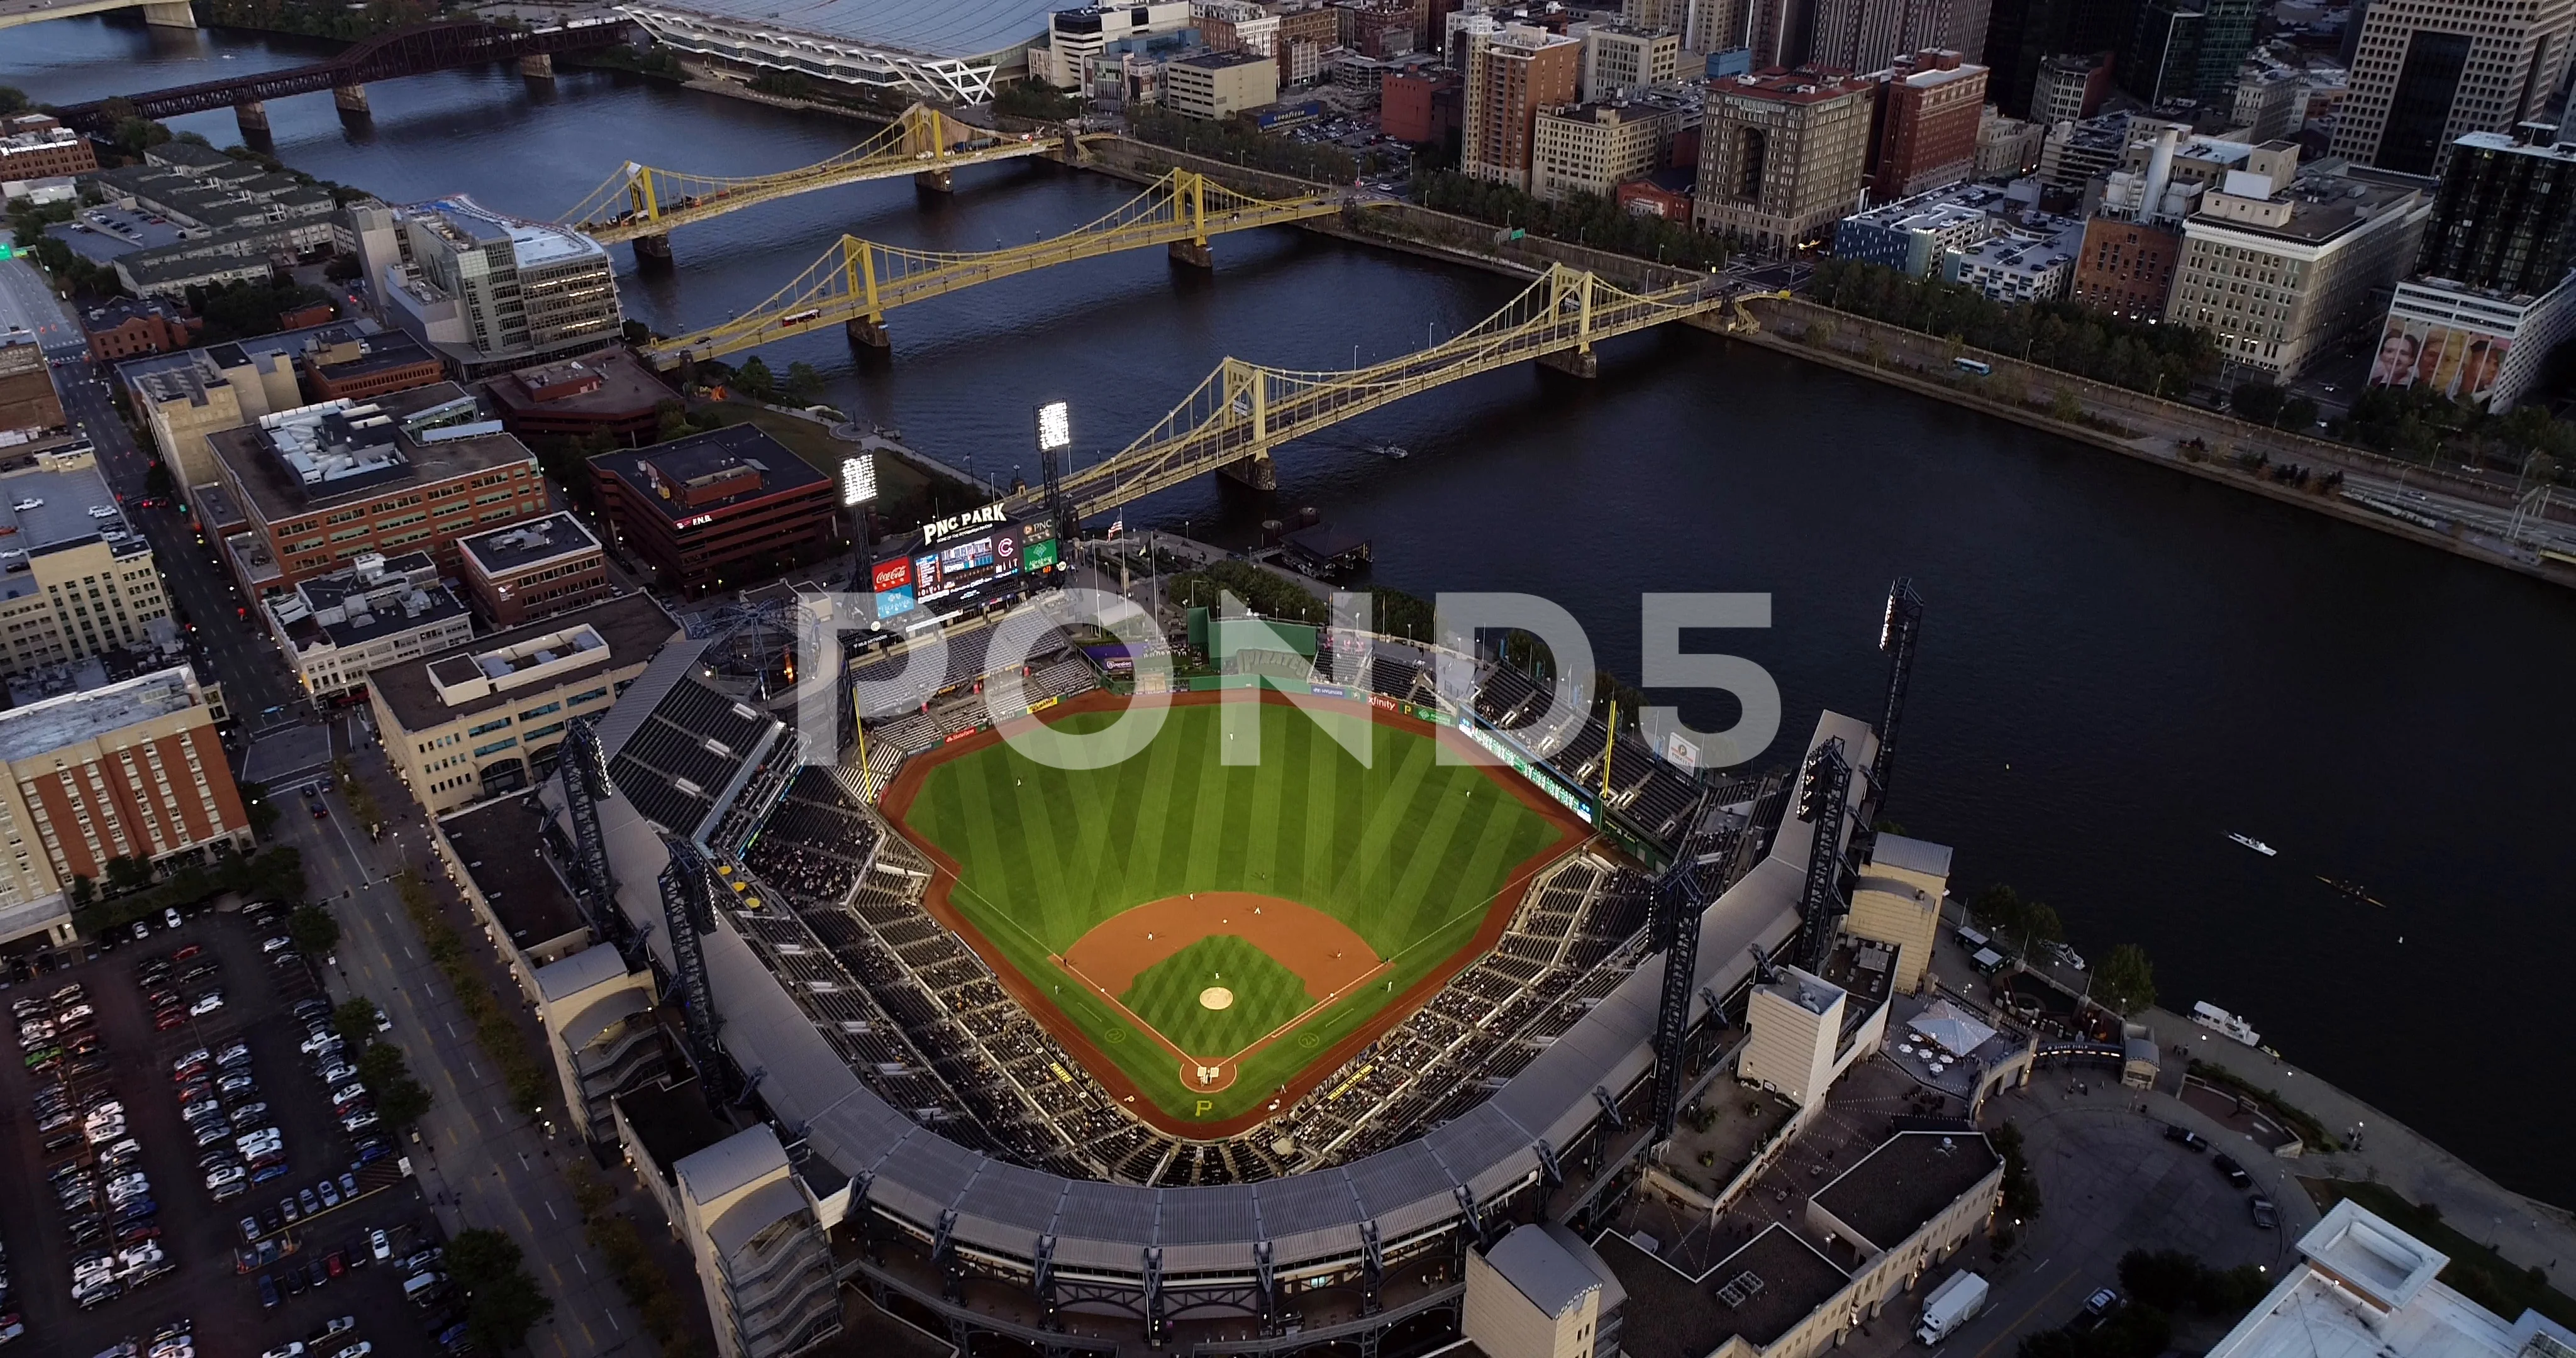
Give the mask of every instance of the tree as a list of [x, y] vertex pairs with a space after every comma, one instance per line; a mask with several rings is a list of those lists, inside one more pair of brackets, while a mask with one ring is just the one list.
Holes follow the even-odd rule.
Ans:
[[82, 909], [93, 903], [96, 898], [96, 890], [94, 881], [87, 876], [76, 874], [69, 888], [69, 900], [74, 909]]
[[29, 107], [29, 101], [23, 90], [8, 86], [0, 86], [0, 114], [15, 113]]
[[362, 996], [342, 1002], [334, 1008], [332, 1015], [333, 1029], [351, 1049], [363, 1052], [375, 1041], [377, 1010], [374, 1001]]
[[462, 1231], [447, 1245], [444, 1260], [448, 1272], [467, 1298], [467, 1323], [476, 1340], [497, 1353], [521, 1345], [528, 1330], [552, 1313], [554, 1306], [523, 1267], [521, 1247], [500, 1232], [479, 1228]]
[[140, 856], [123, 856], [109, 859], [105, 865], [105, 885], [109, 895], [120, 895], [140, 889], [150, 884], [153, 874], [150, 860]]
[[2240, 383], [2233, 389], [2230, 399], [2231, 411], [2242, 419], [2267, 426], [2276, 423], [2283, 410], [2285, 395], [2280, 388], [2268, 382], [2256, 380]]
[[763, 359], [755, 354], [736, 371], [736, 382], [746, 392], [756, 397], [765, 399], [776, 392], [776, 381]]
[[342, 253], [333, 255], [324, 267], [324, 277], [335, 282], [346, 282], [358, 279], [364, 268], [356, 256]]
[[781, 390], [792, 400], [799, 405], [812, 403], [822, 390], [823, 380], [819, 372], [809, 363], [794, 360], [789, 365]]
[[2026, 921], [2026, 906], [2012, 886], [1997, 882], [1979, 893], [1969, 904], [1970, 913], [1978, 922], [2003, 932], [2018, 934]]
[[334, 947], [340, 935], [340, 926], [328, 910], [318, 905], [306, 904], [295, 907], [288, 920], [288, 935], [300, 953], [308, 957], [318, 957]]
[[[257, 839], [269, 837], [280, 814], [268, 796], [263, 784], [245, 781], [236, 785], [243, 799], [249, 825]], [[154, 469], [161, 470], [166, 478], [167, 472], [157, 462]]]
[[2321, 415], [2317, 402], [2304, 395], [2293, 395], [2283, 402], [2277, 422], [2281, 427], [2305, 433], [2313, 433]]
[[2065, 936], [2060, 918], [2054, 908], [2043, 902], [2031, 901], [2027, 903], [2021, 930], [2021, 940], [2025, 948], [2035, 944], [2062, 942]]
[[2123, 1016], [2132, 1015], [2154, 1004], [2156, 995], [2151, 962], [2144, 950], [2134, 943], [2121, 943], [2095, 967], [2091, 995]]
[[621, 324], [621, 336], [628, 345], [640, 346], [650, 341], [652, 333], [649, 326], [643, 321], [629, 318]]

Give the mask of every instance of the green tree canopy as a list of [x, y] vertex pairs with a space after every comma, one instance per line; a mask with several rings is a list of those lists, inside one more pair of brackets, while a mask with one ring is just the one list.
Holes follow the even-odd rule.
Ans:
[[551, 1314], [555, 1304], [541, 1292], [524, 1267], [521, 1246], [499, 1231], [478, 1228], [462, 1231], [447, 1245], [444, 1260], [447, 1272], [467, 1298], [467, 1324], [478, 1341], [497, 1353], [520, 1346], [528, 1330]]
[[2154, 1004], [2157, 996], [2151, 961], [2143, 949], [2134, 943], [2122, 943], [2113, 948], [2109, 955], [2096, 965], [2093, 975], [2092, 996], [2125, 1017], [2136, 1013]]
[[305, 904], [297, 906], [291, 913], [287, 923], [287, 934], [298, 950], [308, 958], [318, 958], [335, 946], [340, 936], [340, 927], [330, 911], [318, 905]]

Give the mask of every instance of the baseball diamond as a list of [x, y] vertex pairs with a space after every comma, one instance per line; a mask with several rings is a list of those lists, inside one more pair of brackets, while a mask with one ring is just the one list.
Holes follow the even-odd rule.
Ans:
[[[1302, 1093], [1421, 1003], [1498, 938], [1533, 875], [1588, 834], [1584, 824], [1506, 770], [1439, 758], [1442, 742], [1468, 749], [1459, 737], [1412, 718], [1346, 702], [1312, 717], [1268, 692], [1245, 715], [1257, 724], [1257, 763], [1231, 764], [1219, 693], [1178, 696], [1157, 736], [1135, 757], [1099, 770], [1062, 770], [1033, 763], [989, 731], [911, 761], [881, 805], [938, 868], [925, 903], [970, 945], [1071, 1054], [1150, 1124], [1188, 1136], [1227, 1135]], [[1116, 717], [1122, 700], [1100, 693], [1040, 715], [1065, 732], [1095, 731]], [[1364, 727], [1372, 757], [1365, 767], [1332, 734], [1357, 738]]]

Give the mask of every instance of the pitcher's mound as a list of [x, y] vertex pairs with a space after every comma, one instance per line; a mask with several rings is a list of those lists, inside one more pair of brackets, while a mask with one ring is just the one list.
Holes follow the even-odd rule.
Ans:
[[1234, 1001], [1234, 995], [1230, 989], [1220, 986], [1212, 986], [1201, 991], [1198, 997], [1198, 1003], [1204, 1008], [1211, 1010], [1223, 1010], [1231, 1007]]

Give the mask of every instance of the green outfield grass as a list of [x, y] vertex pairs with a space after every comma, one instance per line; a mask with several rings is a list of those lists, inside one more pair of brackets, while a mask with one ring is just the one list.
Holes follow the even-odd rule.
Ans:
[[[1094, 1040], [1146, 1094], [1175, 1115], [1218, 1121], [1268, 1099], [1273, 1089], [1470, 941], [1514, 868], [1552, 843], [1558, 829], [1477, 768], [1440, 765], [1431, 737], [1373, 723], [1356, 712], [1323, 718], [1371, 734], [1374, 764], [1365, 768], [1305, 713], [1275, 703], [1259, 706], [1261, 760], [1249, 767], [1222, 764], [1221, 709], [1213, 704], [1172, 708], [1160, 735], [1138, 756], [1104, 769], [1073, 771], [1040, 766], [997, 744], [930, 769], [904, 817], [908, 827], [961, 865], [951, 901], [1018, 970]], [[1211, 889], [1255, 892], [1300, 901], [1348, 923], [1392, 968], [1382, 983], [1311, 1013], [1299, 1029], [1246, 1061], [1232, 1089], [1205, 1096], [1182, 1087], [1177, 1062], [1050, 961], [1100, 922], [1151, 900]], [[1111, 714], [1081, 713], [1061, 719], [1066, 731], [1099, 729]], [[1139, 978], [1138, 987], [1189, 956], [1185, 951]], [[1196, 1010], [1194, 985], [1182, 997]]]
[[[1247, 940], [1231, 935], [1205, 937], [1142, 972], [1120, 1000], [1128, 1009], [1190, 1054], [1217, 1057], [1236, 1053], [1314, 1004], [1299, 977]], [[1211, 1010], [1200, 1001], [1201, 993], [1212, 986], [1230, 990], [1233, 1002], [1223, 1010]]]

